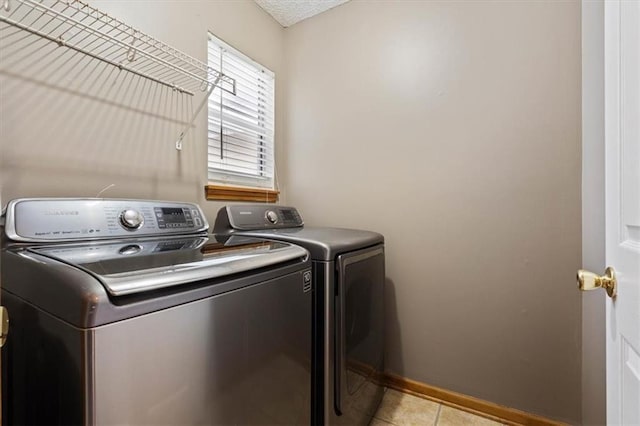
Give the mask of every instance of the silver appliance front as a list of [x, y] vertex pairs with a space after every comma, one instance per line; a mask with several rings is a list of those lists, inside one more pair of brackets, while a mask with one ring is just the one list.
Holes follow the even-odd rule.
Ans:
[[126, 424], [134, 425], [165, 424], [177, 425], [250, 424], [310, 424], [311, 389], [310, 328], [311, 292], [304, 293], [302, 287], [304, 271], [296, 271], [258, 284], [129, 319], [89, 329], [79, 329], [7, 292], [3, 293], [3, 301], [12, 313], [12, 338], [3, 361], [6, 396], [11, 397], [3, 404], [5, 424], [107, 425]]
[[95, 392], [91, 401], [94, 415], [92, 424], [188, 424], [192, 425], [239, 424], [301, 425], [310, 423], [310, 364], [309, 351], [311, 340], [308, 330], [310, 323], [311, 293], [303, 293], [301, 272], [213, 297], [91, 330], [92, 378]]

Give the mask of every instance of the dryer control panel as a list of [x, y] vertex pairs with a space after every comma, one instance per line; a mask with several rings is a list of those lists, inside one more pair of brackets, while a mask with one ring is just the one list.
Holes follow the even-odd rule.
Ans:
[[304, 224], [301, 216], [295, 207], [291, 207], [274, 205], [252, 204], [226, 206], [219, 211], [216, 220], [216, 228], [214, 232], [224, 233], [230, 230], [239, 230], [246, 231], [250, 230], [271, 229], [302, 227]]
[[208, 224], [199, 206], [191, 203], [142, 200], [110, 199], [35, 198], [14, 200], [8, 203], [5, 220], [5, 232], [8, 238], [15, 241], [33, 242], [89, 240], [198, 233], [208, 230]]

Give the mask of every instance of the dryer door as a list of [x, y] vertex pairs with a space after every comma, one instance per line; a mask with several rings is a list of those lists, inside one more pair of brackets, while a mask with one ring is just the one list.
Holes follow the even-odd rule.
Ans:
[[351, 424], [368, 424], [368, 413], [374, 412], [382, 397], [382, 387], [378, 380], [384, 368], [383, 356], [384, 350], [384, 284], [385, 272], [383, 244], [374, 247], [341, 255], [337, 258], [338, 286], [336, 301], [336, 354], [335, 401], [337, 413], [344, 416], [344, 420]]

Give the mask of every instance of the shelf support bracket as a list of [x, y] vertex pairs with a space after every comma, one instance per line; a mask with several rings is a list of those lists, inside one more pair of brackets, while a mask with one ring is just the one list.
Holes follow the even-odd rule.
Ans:
[[207, 103], [210, 96], [213, 91], [219, 83], [222, 77], [222, 73], [219, 73], [213, 83], [209, 83], [210, 85], [203, 99], [194, 113], [189, 123], [180, 134], [176, 142], [176, 150], [182, 150], [183, 140], [185, 136], [193, 125], [199, 114]]

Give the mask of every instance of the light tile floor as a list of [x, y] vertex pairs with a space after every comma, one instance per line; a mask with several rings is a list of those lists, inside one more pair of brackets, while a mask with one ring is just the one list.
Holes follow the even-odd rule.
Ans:
[[464, 426], [468, 425], [477, 426], [499, 426], [501, 423], [425, 399], [396, 391], [392, 389], [387, 389], [381, 404], [369, 426]]

